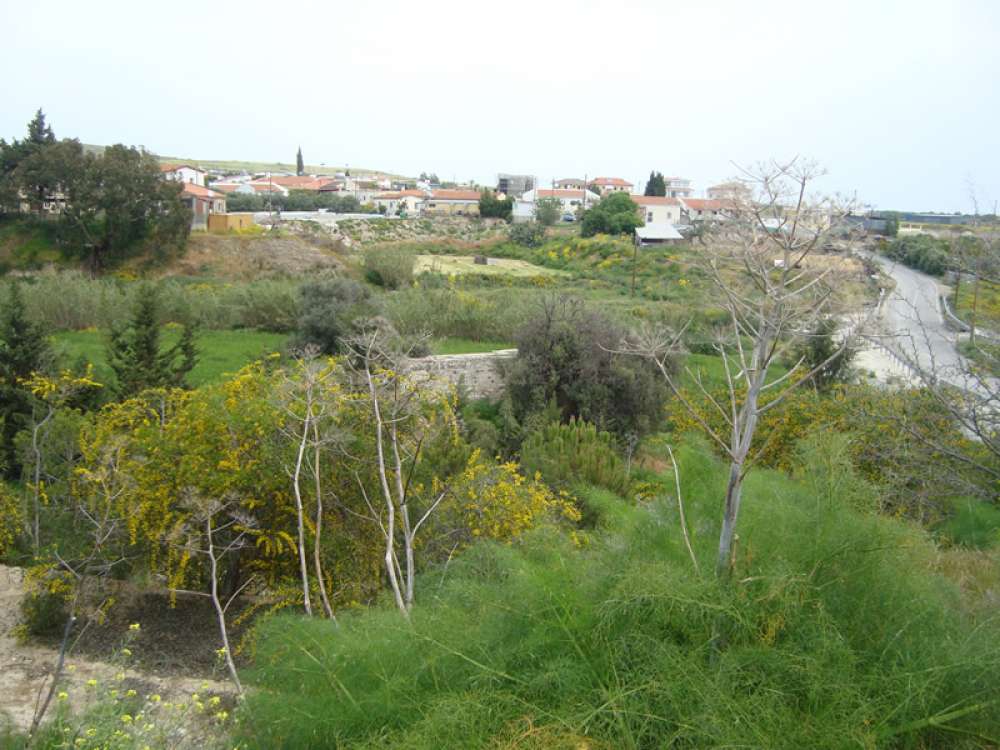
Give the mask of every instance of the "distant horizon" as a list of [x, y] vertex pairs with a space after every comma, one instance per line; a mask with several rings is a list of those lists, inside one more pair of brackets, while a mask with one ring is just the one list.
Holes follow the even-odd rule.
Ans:
[[5, 80], [0, 137], [22, 137], [26, 123], [41, 105], [58, 137], [76, 137], [85, 143], [126, 143], [183, 159], [291, 161], [299, 145], [308, 163], [354, 165], [404, 176], [435, 171], [442, 179], [490, 184], [499, 172], [534, 174], [544, 186], [564, 176], [614, 175], [642, 185], [651, 170], [692, 179], [697, 193], [736, 174], [734, 165], [798, 155], [816, 160], [829, 171], [816, 189], [850, 195], [880, 210], [972, 212], [972, 191], [984, 213], [1000, 198], [1000, 152], [995, 124], [1000, 118], [1000, 99], [994, 95], [1000, 59], [993, 51], [1000, 22], [1000, 5], [983, 0], [872, 3], [846, 0], [835, 8], [783, 0], [674, 5], [646, 0], [626, 0], [612, 8], [592, 0], [511, 1], [501, 6], [468, 6], [453, 0], [322, 6], [291, 0], [280, 7], [249, 0], [237, 9], [179, 1], [165, 14], [116, 0], [82, 4], [57, 0], [44, 4], [4, 4], [0, 21], [7, 31], [0, 62], [18, 73]]

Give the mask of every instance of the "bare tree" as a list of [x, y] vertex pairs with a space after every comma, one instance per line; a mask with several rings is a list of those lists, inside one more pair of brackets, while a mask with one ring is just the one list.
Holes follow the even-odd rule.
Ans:
[[314, 534], [313, 567], [325, 614], [332, 619], [336, 619], [326, 589], [321, 560], [321, 545], [323, 502], [322, 496], [321, 455], [324, 444], [330, 441], [327, 434], [328, 420], [335, 408], [335, 400], [330, 390], [335, 369], [332, 360], [318, 358], [318, 349], [308, 346], [298, 359], [295, 372], [283, 381], [280, 397], [283, 410], [287, 418], [287, 426], [283, 431], [297, 446], [293, 465], [286, 469], [292, 482], [296, 505], [297, 527], [297, 543], [301, 583], [306, 614], [311, 615], [310, 580], [307, 561], [305, 525], [305, 507], [302, 476], [311, 458], [316, 507]]
[[[404, 616], [408, 616], [413, 604], [416, 571], [415, 542], [418, 532], [447, 494], [448, 488], [441, 490], [422, 512], [411, 513], [411, 482], [429, 426], [420, 413], [423, 403], [420, 397], [420, 387], [403, 374], [405, 356], [393, 351], [387, 343], [388, 336], [378, 327], [372, 326], [349, 342], [352, 365], [362, 378], [367, 389], [374, 427], [376, 471], [383, 502], [382, 511], [376, 510], [360, 476], [355, 475], [372, 518], [379, 526], [385, 540], [384, 562], [387, 576], [397, 607]], [[399, 561], [401, 543], [403, 562]]]
[[830, 198], [813, 198], [808, 192], [822, 172], [811, 162], [795, 159], [786, 163], [771, 162], [743, 170], [745, 182], [754, 189], [748, 198], [735, 201], [731, 213], [704, 250], [705, 267], [717, 288], [728, 315], [727, 332], [715, 345], [724, 369], [728, 397], [721, 403], [703, 383], [700, 374], [688, 371], [698, 390], [729, 428], [725, 434], [715, 430], [686, 395], [668, 366], [668, 358], [679, 348], [682, 335], [648, 330], [625, 349], [651, 358], [681, 402], [729, 460], [729, 473], [716, 565], [717, 576], [724, 577], [730, 572], [744, 478], [761, 451], [752, 448], [760, 416], [780, 404], [793, 389], [812, 378], [847, 349], [858, 329], [857, 324], [841, 336], [840, 344], [829, 358], [809, 369], [802, 358], [783, 375], [771, 377], [772, 366], [792, 356], [816, 328], [819, 320], [835, 312], [833, 290], [827, 279], [834, 267], [813, 265], [809, 258], [826, 246], [847, 207]]
[[214, 609], [221, 642], [220, 653], [226, 665], [229, 676], [239, 695], [243, 695], [243, 687], [236, 669], [228, 634], [227, 613], [229, 608], [239, 595], [255, 581], [254, 577], [249, 578], [223, 602], [219, 588], [220, 570], [227, 557], [237, 552], [248, 544], [248, 535], [257, 525], [254, 519], [241, 510], [238, 500], [231, 497], [215, 498], [205, 497], [193, 488], [183, 489], [183, 503], [190, 514], [185, 523], [172, 531], [168, 542], [183, 549], [189, 556], [201, 556], [206, 560], [209, 578], [209, 590], [207, 594], [200, 592], [186, 592], [210, 597]]

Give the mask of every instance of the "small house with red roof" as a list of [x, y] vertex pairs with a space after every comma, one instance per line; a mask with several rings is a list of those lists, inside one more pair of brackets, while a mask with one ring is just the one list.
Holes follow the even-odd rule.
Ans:
[[194, 183], [184, 183], [181, 195], [181, 199], [192, 212], [192, 229], [206, 230], [208, 226], [208, 217], [212, 214], [226, 214], [226, 195], [222, 193]]

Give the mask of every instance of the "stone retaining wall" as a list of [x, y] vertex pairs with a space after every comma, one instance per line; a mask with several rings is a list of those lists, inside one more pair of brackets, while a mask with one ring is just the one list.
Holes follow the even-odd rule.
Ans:
[[432, 388], [435, 383], [441, 385], [451, 385], [461, 388], [472, 398], [496, 398], [503, 392], [503, 385], [497, 366], [499, 362], [512, 359], [518, 354], [516, 348], [482, 353], [447, 355], [438, 355], [408, 360], [407, 370], [411, 377], [418, 381], [426, 381]]

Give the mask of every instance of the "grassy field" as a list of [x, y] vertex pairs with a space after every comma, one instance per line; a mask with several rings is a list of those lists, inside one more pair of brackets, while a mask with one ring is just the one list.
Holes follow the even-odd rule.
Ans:
[[[975, 304], [977, 324], [992, 328], [996, 330], [1000, 329], [1000, 285], [984, 281], [979, 284], [978, 302]], [[975, 301], [974, 286], [971, 280], [963, 280], [958, 290], [958, 300], [955, 309], [960, 318], [966, 322], [970, 322]], [[952, 298], [953, 305], [955, 300]]]
[[474, 256], [456, 255], [452, 256], [438, 255], [417, 255], [415, 273], [432, 272], [447, 274], [465, 274], [506, 275], [526, 277], [549, 275], [554, 276], [569, 276], [566, 272], [546, 268], [521, 260], [502, 258], [490, 258], [489, 265], [479, 265], [474, 262]]
[[461, 338], [435, 339], [431, 344], [432, 354], [462, 354], [486, 352], [514, 348], [514, 344], [510, 342], [493, 340], [479, 341]]
[[50, 263], [59, 263], [63, 257], [55, 243], [54, 227], [50, 224], [25, 220], [7, 220], [0, 223], [0, 272], [5, 268], [31, 269]]
[[[199, 360], [189, 377], [190, 385], [197, 386], [219, 380], [227, 373], [232, 373], [248, 363], [273, 352], [280, 351], [286, 337], [281, 334], [251, 330], [205, 330], [197, 334], [196, 343], [199, 354]], [[94, 364], [96, 377], [99, 382], [108, 383], [113, 381], [113, 374], [106, 361], [104, 333], [96, 330], [59, 332], [52, 337], [64, 363], [70, 365], [82, 356]], [[164, 331], [163, 342], [165, 346], [173, 345], [179, 339], [179, 329], [171, 327]]]

